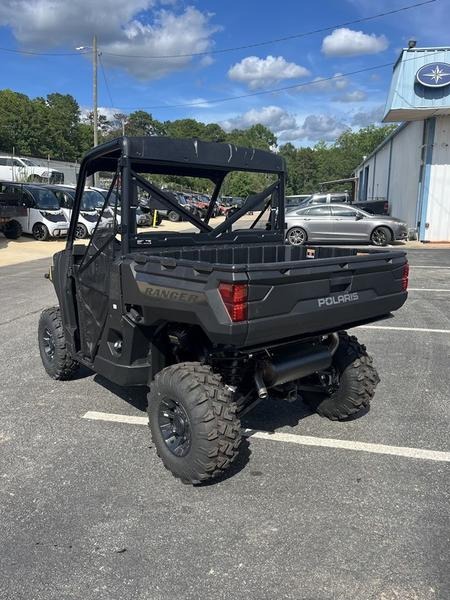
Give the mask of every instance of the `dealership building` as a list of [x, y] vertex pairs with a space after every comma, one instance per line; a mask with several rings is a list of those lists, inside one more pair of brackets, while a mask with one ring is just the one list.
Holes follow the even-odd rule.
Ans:
[[450, 241], [450, 48], [418, 48], [411, 41], [408, 48], [403, 50], [394, 68], [383, 121], [403, 123], [374, 150], [356, 170], [358, 200], [385, 199], [389, 202], [391, 215], [405, 220], [421, 241]]

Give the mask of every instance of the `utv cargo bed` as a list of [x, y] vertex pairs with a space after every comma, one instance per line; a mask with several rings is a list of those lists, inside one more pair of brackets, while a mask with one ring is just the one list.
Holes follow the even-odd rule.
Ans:
[[[400, 251], [367, 251], [322, 247], [295, 247], [283, 245], [224, 245], [156, 249], [145, 253], [137, 253], [130, 256], [133, 266], [129, 271], [123, 263], [124, 274], [132, 288], [135, 279], [135, 291], [151, 297], [152, 309], [141, 308], [145, 325], [155, 323], [172, 309], [173, 319], [180, 322], [197, 323], [216, 343], [226, 343], [238, 336], [242, 346], [254, 346], [292, 337], [306, 337], [324, 333], [329, 333], [386, 317], [404, 303], [406, 296], [404, 285], [406, 254]], [[231, 323], [219, 296], [218, 289], [221, 282], [227, 283], [238, 282], [247, 284], [247, 319], [245, 323]], [[126, 300], [134, 303], [134, 293]]]

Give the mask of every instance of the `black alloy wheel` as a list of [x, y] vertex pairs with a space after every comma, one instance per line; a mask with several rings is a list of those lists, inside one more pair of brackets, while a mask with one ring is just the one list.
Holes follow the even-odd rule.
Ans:
[[75, 235], [76, 239], [82, 239], [86, 238], [88, 234], [87, 229], [85, 225], [81, 223], [77, 223], [75, 230]]
[[160, 432], [166, 446], [175, 456], [182, 457], [187, 455], [190, 449], [192, 440], [191, 433], [191, 427], [189, 417], [183, 406], [173, 399], [165, 398], [160, 403], [158, 414], [158, 420]]
[[37, 223], [33, 226], [32, 233], [34, 238], [38, 241], [43, 241], [47, 240], [49, 236], [49, 232], [46, 226], [42, 223]]
[[385, 246], [391, 242], [392, 237], [388, 229], [384, 227], [376, 227], [372, 233], [371, 238], [372, 244], [376, 246]]
[[45, 354], [49, 361], [53, 361], [55, 356], [55, 343], [53, 335], [47, 326], [43, 333], [42, 342], [43, 349]]

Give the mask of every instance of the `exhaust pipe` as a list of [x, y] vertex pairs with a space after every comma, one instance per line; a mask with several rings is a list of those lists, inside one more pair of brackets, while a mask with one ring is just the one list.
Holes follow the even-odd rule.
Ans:
[[268, 396], [268, 391], [264, 383], [262, 376], [261, 371], [257, 370], [255, 373], [254, 378], [257, 393], [259, 398], [262, 400], [266, 399]]
[[289, 382], [309, 376], [315, 372], [324, 370], [330, 367], [334, 353], [335, 353], [339, 344], [339, 336], [335, 333], [329, 336], [329, 346], [327, 347], [320, 345], [307, 348], [298, 348], [298, 344], [292, 345], [282, 349], [274, 354], [271, 361], [264, 362], [261, 367], [255, 374], [255, 381], [259, 397], [263, 397], [259, 393], [267, 394], [267, 387], [271, 387]]

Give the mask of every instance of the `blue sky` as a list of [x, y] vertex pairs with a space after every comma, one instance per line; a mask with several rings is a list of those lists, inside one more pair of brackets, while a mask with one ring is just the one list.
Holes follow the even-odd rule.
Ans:
[[[75, 46], [90, 45], [93, 33], [97, 35], [110, 96], [101, 69], [99, 73], [99, 104], [105, 114], [146, 108], [160, 120], [190, 117], [206, 122], [218, 122], [228, 129], [261, 122], [273, 130], [281, 143], [290, 141], [296, 145], [311, 144], [322, 138], [330, 142], [347, 127], [356, 128], [379, 120], [386, 97], [391, 73], [390, 67], [347, 76], [351, 72], [385, 63], [393, 62], [411, 37], [417, 39], [419, 46], [441, 46], [450, 44], [448, 29], [450, 1], [442, 0], [401, 13], [300, 38], [231, 52], [214, 53], [225, 48], [241, 46], [339, 24], [411, 4], [419, 0], [323, 0], [319, 2], [259, 0], [224, 1], [190, 0], [101, 0], [2, 0], [0, 7], [0, 47], [35, 52], [74, 52]], [[93, 103], [90, 55], [56, 56], [36, 56], [0, 51], [1, 69], [0, 88], [8, 88], [36, 97], [55, 92], [72, 94], [84, 110]], [[309, 82], [319, 80], [313, 85], [276, 93], [263, 94], [215, 104], [212, 100]], [[192, 53], [203, 53], [196, 57], [157, 58]], [[167, 105], [201, 103], [196, 106], [171, 108]], [[328, 82], [319, 79], [338, 76]]]

